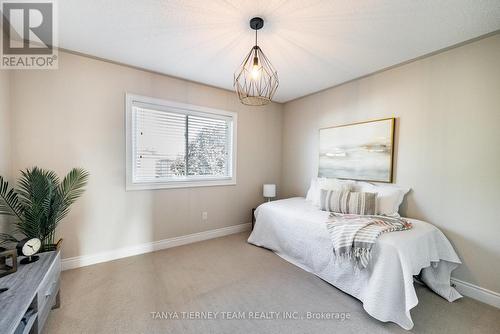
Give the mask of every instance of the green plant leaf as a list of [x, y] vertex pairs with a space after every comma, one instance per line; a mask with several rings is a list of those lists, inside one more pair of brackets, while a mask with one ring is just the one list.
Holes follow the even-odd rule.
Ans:
[[84, 170], [79, 168], [75, 168], [68, 173], [60, 185], [57, 190], [56, 203], [60, 205], [57, 217], [56, 216], [55, 222], [56, 224], [66, 216], [69, 212], [69, 208], [84, 192], [84, 188], [87, 184], [89, 176], [88, 172]]
[[0, 175], [0, 215], [7, 215], [14, 216], [22, 221], [23, 219], [23, 209], [22, 205], [19, 200], [18, 195], [14, 189], [9, 189], [9, 183]]
[[26, 236], [32, 238], [36, 237], [42, 239], [48, 233], [47, 228], [47, 221], [51, 214], [51, 206], [53, 195], [58, 184], [58, 180], [57, 175], [53, 172], [34, 167], [21, 172], [22, 176], [19, 180], [19, 187], [18, 192], [20, 201], [23, 205], [24, 209], [24, 223], [18, 224], [17, 229]]

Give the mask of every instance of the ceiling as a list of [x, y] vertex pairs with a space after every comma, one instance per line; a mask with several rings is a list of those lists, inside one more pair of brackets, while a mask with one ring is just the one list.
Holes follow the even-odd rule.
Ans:
[[493, 31], [500, 29], [500, 0], [366, 0], [362, 1], [342, 0], [255, 0], [251, 1], [235, 0], [65, 0], [59, 2], [59, 45], [63, 48], [222, 88], [232, 89], [233, 73], [253, 45], [254, 35], [247, 23], [253, 15], [265, 18], [265, 26], [259, 33], [259, 44], [278, 71], [280, 85], [274, 100], [285, 102], [374, 72]]

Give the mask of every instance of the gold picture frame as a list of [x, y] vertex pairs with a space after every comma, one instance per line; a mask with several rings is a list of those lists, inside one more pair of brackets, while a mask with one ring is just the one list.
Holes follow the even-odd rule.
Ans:
[[329, 127], [319, 129], [319, 153], [318, 176], [323, 177], [389, 183], [393, 183], [394, 142], [396, 118], [392, 117], [353, 123]]

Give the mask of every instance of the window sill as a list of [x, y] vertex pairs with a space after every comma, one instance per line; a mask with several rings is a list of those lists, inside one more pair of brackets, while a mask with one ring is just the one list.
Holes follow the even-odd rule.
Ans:
[[176, 181], [166, 182], [159, 182], [141, 183], [137, 183], [127, 182], [126, 191], [147, 190], [169, 189], [190, 188], [202, 187], [215, 186], [227, 186], [236, 185], [236, 178], [231, 178], [233, 179], [203, 180]]

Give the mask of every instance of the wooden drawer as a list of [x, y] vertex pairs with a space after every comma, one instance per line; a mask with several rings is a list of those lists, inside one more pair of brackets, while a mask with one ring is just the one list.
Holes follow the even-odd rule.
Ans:
[[39, 308], [38, 315], [38, 329], [39, 333], [42, 333], [43, 329], [44, 326], [50, 312], [56, 301], [57, 295], [60, 286], [60, 282], [58, 279], [53, 286], [53, 293], [49, 295], [46, 296], [46, 300], [45, 305], [41, 308]]
[[[46, 304], [57, 294], [58, 288], [58, 284], [60, 276], [61, 271], [60, 252], [57, 256], [56, 260], [55, 260], [45, 276], [38, 290], [38, 306], [39, 312], [44, 309]], [[49, 309], [53, 306], [50, 304]]]

